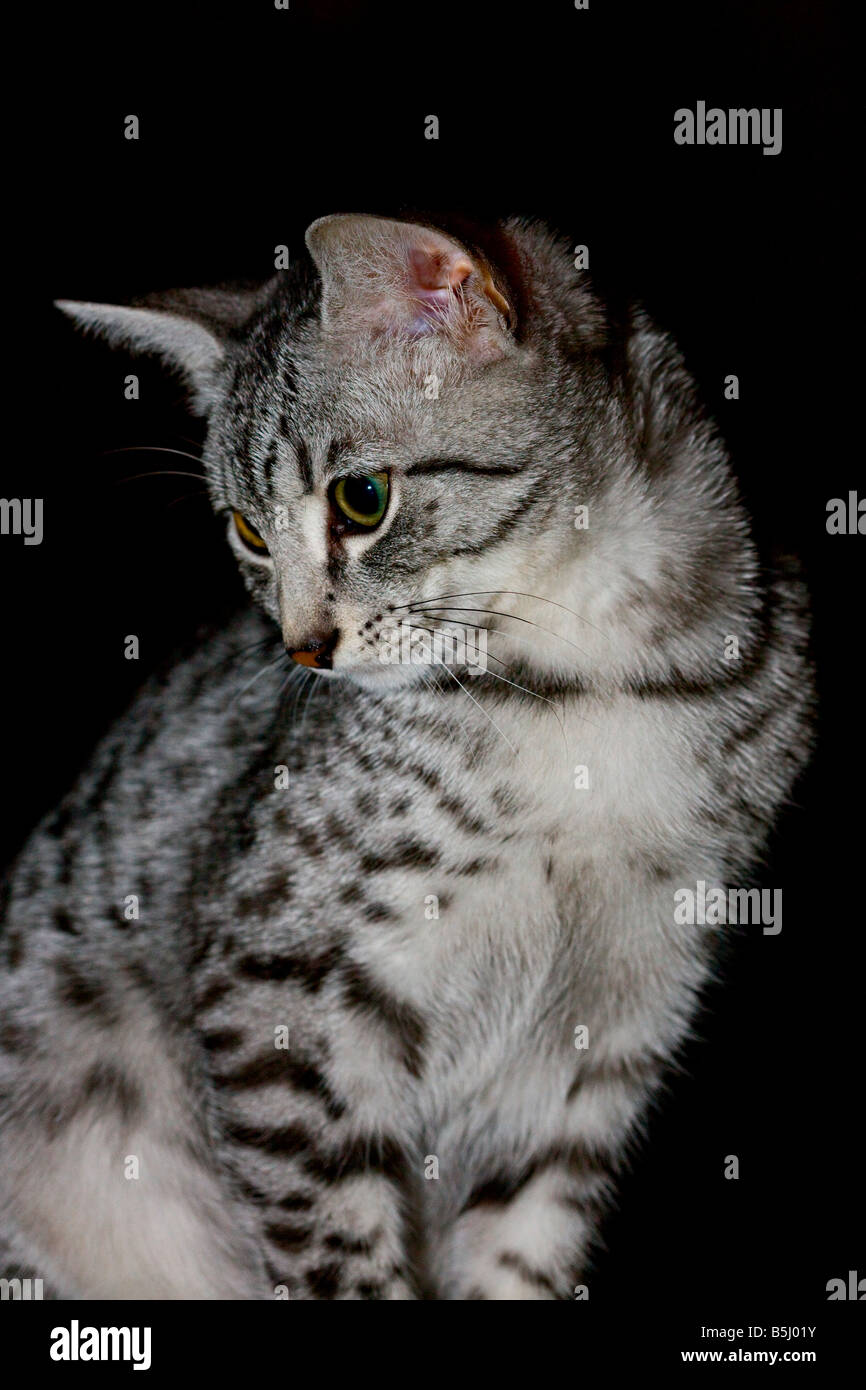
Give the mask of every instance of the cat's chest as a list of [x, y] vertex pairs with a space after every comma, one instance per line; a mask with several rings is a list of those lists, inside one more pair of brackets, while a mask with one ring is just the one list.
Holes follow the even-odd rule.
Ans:
[[[534, 981], [573, 945], [574, 935], [602, 913], [605, 882], [614, 897], [639, 863], [670, 851], [700, 789], [681, 734], [635, 703], [613, 708], [581, 701], [538, 713], [516, 706], [474, 712], [467, 728], [447, 740], [439, 727], [414, 718], [395, 724], [388, 758], [350, 762], [351, 746], [339, 774], [308, 788], [305, 812], [289, 828], [297, 865], [295, 902], [328, 900], [329, 916], [364, 960], [398, 997], [446, 1010], [451, 998], [474, 1010], [498, 987], [513, 999], [518, 981]], [[513, 980], [500, 978], [513, 963]]]

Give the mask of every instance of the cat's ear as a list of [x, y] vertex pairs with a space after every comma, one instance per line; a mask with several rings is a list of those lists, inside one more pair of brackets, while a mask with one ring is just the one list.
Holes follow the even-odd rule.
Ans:
[[218, 376], [228, 340], [241, 336], [257, 308], [270, 296], [271, 285], [249, 289], [180, 290], [153, 295], [142, 301], [129, 306], [60, 300], [55, 305], [83, 328], [135, 353], [153, 353], [179, 372], [190, 392], [190, 406], [195, 414], [207, 415], [216, 398]]
[[322, 279], [322, 326], [328, 334], [350, 343], [361, 334], [396, 335], [415, 338], [441, 334], [452, 346], [478, 363], [492, 362], [509, 352], [514, 317], [506, 286], [480, 252], [471, 250], [445, 233], [427, 226], [364, 215], [345, 214], [323, 217], [307, 229], [306, 242]]

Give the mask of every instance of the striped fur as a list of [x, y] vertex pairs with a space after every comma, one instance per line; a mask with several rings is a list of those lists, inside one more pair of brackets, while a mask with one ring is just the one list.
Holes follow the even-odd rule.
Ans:
[[[466, 241], [412, 226], [346, 217], [311, 231], [312, 263], [258, 291], [165, 297], [130, 309], [67, 305], [74, 317], [120, 342], [159, 351], [184, 374], [210, 425], [204, 462], [215, 507], [241, 511], [269, 545], [262, 559], [229, 534], [256, 604], [151, 683], [100, 747], [77, 787], [36, 832], [9, 876], [4, 917], [0, 1070], [0, 1216], [7, 1267], [33, 1270], [59, 1296], [84, 1298], [565, 1299], [582, 1279], [624, 1154], [692, 1021], [721, 933], [675, 921], [675, 892], [696, 882], [745, 884], [809, 751], [811, 698], [804, 595], [790, 568], [762, 569], [723, 449], [671, 344], [639, 310], [614, 318], [546, 229], [513, 223]], [[447, 619], [487, 630], [489, 669], [381, 665], [384, 631], [403, 617], [434, 630]], [[383, 526], [369, 535], [342, 534], [329, 518], [329, 483], [357, 470], [389, 472], [392, 496]], [[332, 673], [289, 667], [285, 654], [323, 624], [339, 631]], [[450, 279], [442, 303], [405, 297], [406, 271], [432, 252]]]

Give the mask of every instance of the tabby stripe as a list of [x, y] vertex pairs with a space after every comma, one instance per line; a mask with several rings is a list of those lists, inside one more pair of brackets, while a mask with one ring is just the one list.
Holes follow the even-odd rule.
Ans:
[[366, 1282], [355, 1283], [354, 1288], [362, 1301], [385, 1300], [385, 1287], [380, 1283]]
[[240, 1047], [243, 1042], [243, 1035], [236, 1030], [228, 1029], [222, 1029], [207, 1032], [202, 1035], [202, 1042], [205, 1048], [214, 1052], [234, 1050]]
[[89, 1069], [75, 1095], [73, 1113], [84, 1111], [89, 1108], [112, 1109], [118, 1112], [123, 1123], [130, 1124], [140, 1115], [143, 1107], [143, 1098], [139, 1086], [112, 1063], [98, 1060]]
[[216, 1073], [214, 1078], [217, 1083], [235, 1091], [250, 1090], [273, 1084], [284, 1084], [297, 1091], [315, 1095], [322, 1101], [330, 1118], [338, 1119], [345, 1113], [346, 1105], [334, 1096], [325, 1077], [314, 1065], [305, 1063], [283, 1051], [274, 1050], [264, 1057], [255, 1058], [229, 1073]]
[[312, 992], [317, 992], [328, 975], [343, 960], [343, 951], [335, 946], [315, 956], [307, 956], [295, 954], [279, 956], [261, 957], [249, 955], [240, 958], [236, 965], [240, 974], [249, 979], [282, 982], [291, 979], [296, 980]]
[[238, 1144], [258, 1149], [270, 1154], [283, 1157], [292, 1157], [302, 1153], [311, 1148], [312, 1142], [309, 1133], [301, 1126], [297, 1124], [288, 1125], [278, 1129], [265, 1130], [258, 1126], [239, 1123], [229, 1123], [226, 1127], [227, 1138]]
[[0, 1048], [10, 1052], [21, 1051], [35, 1047], [38, 1037], [35, 1029], [27, 1029], [15, 1022], [6, 1020], [0, 1024]]
[[502, 517], [495, 527], [481, 541], [451, 548], [450, 555], [485, 553], [488, 548], [507, 537], [516, 527], [522, 518], [535, 506], [541, 494], [536, 493], [525, 498], [509, 513]]
[[298, 471], [304, 493], [309, 494], [313, 492], [314, 483], [311, 458], [306, 444], [303, 439], [299, 439], [296, 448], [296, 459]]
[[405, 1164], [398, 1144], [389, 1138], [362, 1137], [347, 1144], [342, 1150], [332, 1154], [326, 1154], [310, 1152], [305, 1158], [304, 1165], [307, 1172], [318, 1180], [331, 1183], [369, 1173], [375, 1173], [390, 1180], [399, 1181], [404, 1177]]
[[306, 1275], [308, 1286], [312, 1292], [322, 1299], [334, 1299], [340, 1287], [341, 1265], [337, 1262], [333, 1262], [308, 1271]]
[[605, 1083], [642, 1086], [656, 1078], [662, 1065], [660, 1060], [650, 1055], [639, 1055], [632, 1057], [624, 1057], [596, 1067], [581, 1068], [570, 1086], [566, 1096], [566, 1103], [573, 1101], [584, 1088]]
[[398, 914], [388, 905], [377, 901], [365, 904], [362, 910], [365, 917], [368, 921], [379, 922], [392, 921], [399, 920]]
[[262, 467], [265, 485], [269, 492], [272, 484], [273, 473], [277, 463], [277, 458], [276, 449], [274, 443], [272, 442], [262, 461]]
[[75, 925], [67, 912], [60, 908], [56, 908], [53, 913], [53, 924], [56, 930], [68, 935], [76, 936], [80, 935], [80, 929]]
[[288, 1223], [268, 1223], [265, 1227], [265, 1232], [269, 1240], [282, 1251], [290, 1253], [305, 1248], [310, 1242], [314, 1230], [313, 1226], [295, 1226]]
[[198, 1002], [197, 1007], [200, 1012], [205, 1012], [222, 999], [233, 987], [232, 983], [225, 979], [214, 979], [207, 987]]
[[403, 1063], [412, 1076], [418, 1077], [421, 1073], [422, 1049], [426, 1032], [423, 1020], [414, 1009], [394, 999], [390, 994], [368, 975], [360, 965], [354, 963], [345, 968], [343, 975], [346, 991], [345, 998], [347, 1003], [382, 1021], [390, 1031], [402, 1052]]
[[757, 616], [752, 645], [738, 662], [730, 663], [724, 672], [704, 678], [692, 677], [685, 674], [676, 666], [672, 667], [667, 677], [661, 679], [634, 677], [626, 679], [622, 687], [624, 691], [641, 699], [691, 698], [712, 696], [718, 692], [734, 687], [747, 685], [753, 677], [763, 674], [774, 646], [769, 615], [769, 597], [765, 590], [762, 596], [762, 610]]
[[562, 1166], [572, 1174], [609, 1177], [614, 1165], [614, 1159], [612, 1155], [593, 1150], [581, 1142], [573, 1141], [565, 1145], [553, 1147], [539, 1162], [539, 1167]]
[[456, 796], [448, 795], [439, 797], [439, 806], [450, 814], [462, 830], [468, 833], [478, 835], [484, 835], [488, 833], [488, 829], [484, 822], [471, 813], [468, 809]]
[[289, 1211], [309, 1211], [314, 1205], [313, 1198], [306, 1194], [297, 1192], [287, 1194], [273, 1204], [283, 1209]]
[[515, 1252], [504, 1252], [498, 1256], [498, 1262], [501, 1266], [513, 1270], [527, 1283], [549, 1292], [559, 1298], [559, 1292], [549, 1277], [542, 1272], [531, 1267], [523, 1257]]
[[482, 1205], [504, 1206], [511, 1202], [537, 1172], [536, 1164], [531, 1164], [515, 1174], [499, 1173], [491, 1177], [473, 1189], [463, 1207], [460, 1214]]
[[440, 861], [441, 857], [439, 851], [415, 841], [404, 839], [396, 843], [387, 853], [379, 854], [368, 853], [361, 857], [360, 868], [364, 874], [374, 874], [394, 869], [415, 868], [421, 869], [435, 867]]
[[352, 1237], [344, 1234], [335, 1232], [326, 1237], [324, 1243], [327, 1248], [346, 1254], [369, 1255], [373, 1249], [373, 1244], [369, 1239]]
[[58, 996], [62, 1002], [76, 1008], [89, 1009], [106, 1024], [116, 1022], [116, 1012], [102, 984], [97, 980], [84, 974], [76, 964], [65, 958], [59, 958], [55, 967], [58, 979]]
[[427, 475], [455, 471], [465, 474], [473, 474], [483, 476], [514, 476], [524, 471], [524, 465], [485, 465], [457, 459], [432, 459], [409, 465], [405, 470], [406, 476], [417, 475]]

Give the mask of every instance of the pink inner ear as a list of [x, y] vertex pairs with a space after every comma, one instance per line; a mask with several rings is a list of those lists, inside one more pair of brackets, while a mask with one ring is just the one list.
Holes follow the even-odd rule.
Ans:
[[450, 253], [442, 249], [413, 247], [408, 252], [410, 292], [414, 298], [433, 304], [445, 304], [452, 294], [472, 273], [473, 265], [462, 252]]

